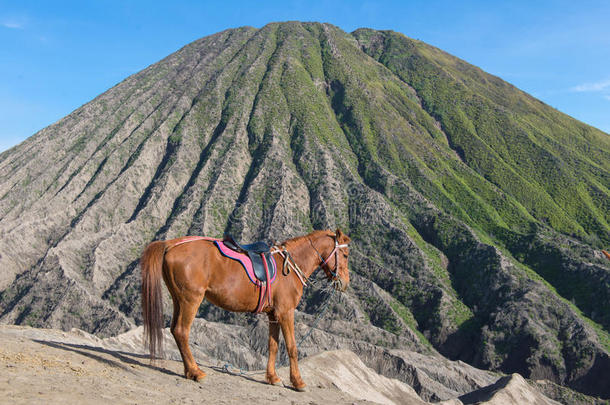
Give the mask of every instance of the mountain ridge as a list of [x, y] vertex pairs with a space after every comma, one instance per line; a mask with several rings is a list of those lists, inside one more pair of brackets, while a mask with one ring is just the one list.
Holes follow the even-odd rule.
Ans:
[[[350, 35], [331, 25], [295, 22], [229, 30], [197, 40], [122, 82], [17, 147], [0, 154], [0, 265], [0, 322], [69, 328], [76, 327], [104, 335], [127, 330], [139, 322], [137, 258], [149, 240], [191, 234], [220, 235], [227, 230], [244, 239], [282, 240], [316, 228], [341, 227], [353, 237], [351, 292], [331, 319], [353, 319], [339, 333], [391, 347], [434, 348], [449, 357], [482, 367], [549, 379], [589, 393], [607, 397], [601, 373], [609, 367], [609, 268], [597, 248], [608, 241], [608, 211], [610, 148], [604, 134], [553, 111], [506, 83], [420, 42], [387, 31], [357, 30]], [[253, 322], [248, 316], [223, 313], [205, 304], [199, 314], [209, 319], [241, 324]], [[545, 162], [544, 171], [515, 168], [515, 156]], [[316, 289], [306, 294], [301, 309], [315, 313], [320, 294]], [[551, 142], [554, 134], [563, 140], [579, 137], [564, 146]], [[76, 302], [89, 302], [88, 308], [73, 308]], [[554, 166], [559, 174], [545, 183]], [[358, 338], [351, 329], [366, 329]]]

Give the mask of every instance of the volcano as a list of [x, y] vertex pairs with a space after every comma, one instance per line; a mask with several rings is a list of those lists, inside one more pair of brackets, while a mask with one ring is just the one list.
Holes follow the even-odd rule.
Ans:
[[[391, 369], [376, 364], [375, 353], [409, 350], [466, 362], [477, 367], [551, 381], [591, 395], [610, 399], [610, 268], [600, 249], [610, 243], [610, 135], [565, 115], [506, 82], [436, 48], [396, 32], [359, 29], [349, 34], [330, 24], [289, 22], [227, 30], [198, 40], [132, 76], [0, 156], [0, 322], [69, 329], [76, 327], [101, 336], [111, 336], [141, 324], [139, 255], [150, 241], [188, 235], [222, 236], [227, 231], [242, 240], [280, 241], [318, 229], [343, 229], [353, 240], [350, 256], [351, 287], [319, 325], [327, 336], [302, 353], [349, 347], [370, 367], [400, 380], [399, 359]], [[197, 315], [210, 321], [246, 326], [258, 323], [254, 315], [230, 314], [204, 303]], [[302, 299], [297, 320], [309, 326], [321, 309], [323, 280]], [[266, 351], [265, 339], [249, 342], [252, 350]]]

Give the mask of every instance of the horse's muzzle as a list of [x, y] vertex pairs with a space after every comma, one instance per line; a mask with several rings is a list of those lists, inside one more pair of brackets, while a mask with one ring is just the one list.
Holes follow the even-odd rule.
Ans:
[[341, 277], [337, 277], [334, 281], [333, 279], [333, 286], [337, 291], [344, 292], [346, 291], [348, 286], [348, 282], [345, 282]]

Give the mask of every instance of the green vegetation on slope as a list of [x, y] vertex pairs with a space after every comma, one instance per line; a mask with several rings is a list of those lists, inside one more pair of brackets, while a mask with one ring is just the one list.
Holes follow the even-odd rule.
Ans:
[[[360, 29], [353, 33], [367, 53], [386, 66], [414, 90], [421, 101], [421, 105], [439, 124], [447, 138], [448, 144], [467, 166], [445, 162], [435, 163], [435, 173], [442, 172], [443, 165], [452, 167], [437, 182], [437, 191], [425, 185], [420, 176], [418, 180], [409, 179], [417, 189], [443, 209], [481, 231], [478, 235], [491, 237], [490, 242], [508, 248], [512, 255], [534, 270], [553, 286], [562, 297], [573, 301], [586, 315], [610, 329], [610, 276], [600, 267], [581, 267], [577, 270], [571, 265], [576, 259], [569, 251], [558, 247], [568, 242], [570, 237], [576, 237], [597, 247], [610, 243], [609, 209], [610, 195], [610, 136], [560, 113], [503, 81], [433, 47], [395, 32]], [[546, 227], [567, 235], [549, 234], [553, 241], [540, 237]]]
[[[608, 135], [556, 111], [494, 76], [424, 43], [409, 39], [400, 33], [362, 29], [353, 33], [367, 53], [379, 60], [416, 91], [424, 109], [439, 121], [450, 145], [471, 168], [519, 202], [514, 214], [503, 213], [502, 218], [510, 225], [524, 222], [517, 214], [529, 214], [558, 231], [584, 238], [597, 239], [606, 244], [610, 242], [610, 212], [607, 208], [610, 197], [610, 140]], [[486, 231], [494, 231], [486, 223]]]

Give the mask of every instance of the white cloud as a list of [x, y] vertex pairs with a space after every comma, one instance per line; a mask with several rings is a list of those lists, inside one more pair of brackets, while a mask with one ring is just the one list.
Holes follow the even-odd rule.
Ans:
[[25, 26], [21, 23], [14, 21], [4, 21], [0, 23], [0, 25], [1, 25], [6, 28], [13, 29], [23, 29], [24, 27]]
[[610, 89], [610, 79], [606, 79], [597, 82], [591, 83], [584, 83], [573, 87], [569, 90], [576, 92], [597, 92], [602, 91], [606, 89]]

